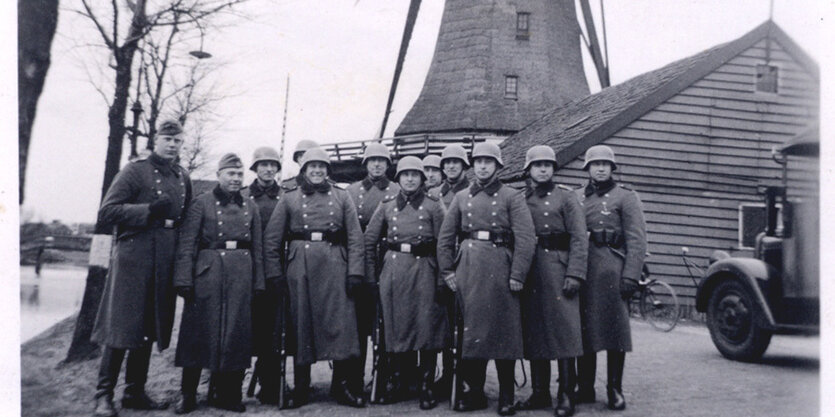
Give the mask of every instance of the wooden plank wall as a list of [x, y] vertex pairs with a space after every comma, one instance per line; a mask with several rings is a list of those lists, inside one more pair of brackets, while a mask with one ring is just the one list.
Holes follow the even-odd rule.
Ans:
[[[754, 93], [755, 65], [764, 62], [766, 44], [763, 40], [604, 141], [615, 150], [619, 166], [615, 178], [638, 191], [643, 203], [647, 221], [651, 269], [654, 275], [674, 286], [688, 304], [692, 304], [695, 288], [683, 265], [681, 246], [690, 248], [689, 257], [702, 265], [707, 265], [707, 259], [715, 249], [725, 250], [736, 256], [752, 256], [751, 251], [738, 248], [739, 219], [738, 209], [741, 202], [762, 202], [756, 188], [760, 184], [780, 184], [782, 167], [772, 160], [772, 149], [803, 130], [818, 119], [819, 86], [817, 82], [776, 43], [772, 41], [771, 62], [780, 68], [779, 94]], [[807, 162], [791, 161], [790, 185], [804, 184], [804, 190], [817, 190], [818, 166]], [[558, 181], [575, 187], [586, 182], [586, 173], [581, 170], [583, 158], [578, 158], [558, 171]]]

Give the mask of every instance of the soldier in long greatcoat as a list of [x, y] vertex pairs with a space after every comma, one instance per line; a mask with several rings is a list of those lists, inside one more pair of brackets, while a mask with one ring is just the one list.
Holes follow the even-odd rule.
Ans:
[[258, 207], [240, 194], [243, 177], [243, 164], [236, 154], [225, 154], [218, 164], [218, 184], [213, 190], [196, 198], [189, 210], [180, 232], [175, 269], [175, 286], [178, 294], [185, 299], [175, 360], [175, 366], [183, 367], [182, 398], [175, 409], [179, 415], [196, 409], [196, 392], [202, 368], [210, 370], [217, 390], [216, 397], [210, 397], [210, 404], [222, 409], [239, 412], [246, 410], [241, 401], [241, 387], [245, 369], [250, 366], [252, 351], [251, 303], [254, 293], [264, 291], [262, 232]]
[[590, 179], [589, 184], [577, 191], [584, 207], [589, 237], [588, 269], [586, 282], [580, 291], [580, 298], [584, 353], [578, 360], [578, 402], [595, 402], [594, 382], [596, 370], [596, 352], [607, 350], [607, 395], [609, 408], [617, 410], [624, 409], [626, 405], [622, 392], [622, 381], [625, 353], [632, 349], [628, 310], [626, 301], [637, 288], [637, 282], [640, 278], [646, 251], [646, 228], [640, 199], [634, 191], [613, 181], [612, 172], [617, 169], [613, 151], [608, 146], [600, 145], [589, 148], [586, 153], [584, 169], [588, 171]]
[[[295, 404], [302, 405], [308, 401], [311, 363], [322, 360], [332, 360], [334, 373], [331, 393], [339, 403], [357, 407], [365, 407], [365, 400], [362, 394], [362, 381], [348, 371], [357, 366], [359, 349], [354, 297], [359, 288], [365, 284], [363, 256], [363, 238], [355, 208], [347, 193], [328, 182], [329, 158], [326, 152], [320, 148], [313, 148], [306, 151], [302, 159], [302, 169], [298, 186], [285, 192], [279, 201], [265, 231], [265, 267], [269, 279], [289, 288], [290, 302], [289, 332], [295, 334], [296, 345], [289, 350], [294, 353]], [[285, 243], [288, 251], [284, 255]]]
[[553, 178], [557, 165], [554, 149], [540, 144], [529, 149], [526, 156], [525, 170], [529, 177], [525, 192], [535, 227], [537, 239], [536, 254], [521, 296], [525, 358], [530, 361], [532, 392], [531, 397], [516, 406], [517, 411], [551, 407], [552, 401], [550, 391], [551, 360], [558, 360], [559, 386], [555, 416], [571, 416], [574, 411], [574, 393], [576, 386], [576, 375], [574, 358], [582, 354], [582, 342], [579, 303], [577, 293], [586, 275], [588, 244], [584, 212], [578, 198], [570, 188], [554, 183]]
[[[253, 374], [262, 387], [257, 396], [260, 402], [267, 404], [277, 404], [279, 400], [280, 355], [276, 353], [277, 346], [274, 346], [274, 335], [282, 330], [275, 325], [282, 323], [280, 315], [284, 313], [279, 308], [282, 288], [278, 288], [272, 280], [265, 282], [264, 294], [253, 299], [253, 353], [258, 357]], [[282, 171], [278, 152], [270, 147], [259, 147], [254, 152], [250, 170], [256, 173], [256, 177], [250, 185], [241, 190], [241, 195], [256, 205], [260, 215], [262, 232], [265, 227], [280, 197], [282, 190], [275, 177]]]
[[[439, 277], [436, 256], [437, 237], [444, 217], [444, 210], [437, 198], [426, 195], [423, 185], [424, 180], [423, 165], [417, 157], [407, 156], [398, 162], [395, 178], [400, 186], [400, 191], [396, 197], [384, 199], [374, 213], [365, 233], [366, 275], [376, 280], [378, 251], [387, 249], [379, 277], [379, 291], [382, 308], [386, 352], [390, 354], [396, 388], [399, 382], [400, 368], [408, 363], [404, 353], [419, 351], [421, 364], [420, 409], [432, 409], [438, 404], [433, 391], [437, 352], [448, 345], [448, 333], [445, 307], [438, 302], [444, 285]], [[389, 399], [393, 402], [403, 398], [402, 392], [391, 392]]]
[[182, 128], [178, 122], [169, 120], [160, 124], [153, 151], [148, 158], [130, 163], [118, 173], [103, 199], [98, 218], [102, 224], [116, 227], [116, 240], [110, 267], [91, 340], [104, 346], [96, 390], [96, 416], [116, 416], [116, 411], [112, 402], [114, 390], [127, 349], [126, 385], [122, 402], [123, 408], [142, 409], [160, 409], [168, 406], [149, 399], [144, 388], [148, 370], [152, 344], [155, 340], [160, 351], [168, 347], [173, 325], [176, 298], [172, 284], [172, 274], [178, 227], [183, 219], [191, 197], [191, 183], [187, 172], [175, 162], [182, 144]]
[[[502, 415], [514, 414], [514, 361], [523, 357], [521, 310], [518, 293], [523, 287], [535, 250], [534, 228], [530, 212], [520, 191], [505, 186], [497, 179], [496, 172], [502, 165], [500, 148], [492, 143], [480, 143], [473, 149], [474, 171], [477, 182], [455, 195], [450, 205], [439, 235], [438, 258], [442, 276], [461, 304], [463, 327], [462, 365], [464, 380], [470, 389], [462, 393], [455, 405], [455, 410], [464, 411], [486, 408], [487, 400], [483, 390], [488, 359], [495, 359], [500, 388], [498, 413]], [[463, 239], [457, 254], [455, 245], [459, 239]]]
[[[382, 200], [396, 196], [400, 189], [398, 184], [391, 182], [385, 174], [392, 162], [387, 146], [380, 143], [371, 143], [365, 149], [361, 163], [367, 171], [367, 177], [350, 185], [345, 189], [356, 207], [360, 226], [364, 232], [375, 210]], [[376, 300], [370, 288], [361, 288], [356, 295], [357, 319], [360, 347], [360, 359], [356, 366], [351, 372], [360, 374], [360, 381], [364, 381], [364, 372], [368, 340], [373, 330], [374, 325]]]

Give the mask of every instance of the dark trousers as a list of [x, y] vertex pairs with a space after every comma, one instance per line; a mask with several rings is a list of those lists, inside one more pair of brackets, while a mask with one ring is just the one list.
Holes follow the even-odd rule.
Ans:
[[[242, 398], [242, 385], [245, 373], [245, 370], [237, 370], [233, 371], [217, 371], [211, 373], [210, 384], [213, 388], [209, 394], [209, 402], [215, 404], [237, 404], [241, 402]], [[181, 390], [184, 397], [191, 396], [195, 396], [199, 382], [202, 369], [194, 367], [184, 367], [183, 370], [181, 384]]]
[[98, 398], [107, 396], [112, 399], [124, 357], [127, 352], [127, 362], [125, 376], [126, 387], [124, 391], [126, 396], [139, 396], [143, 394], [149, 366], [151, 350], [151, 344], [134, 349], [124, 349], [108, 347], [104, 347], [100, 364], [95, 397]]
[[[580, 391], [589, 392], [594, 391], [594, 386], [596, 371], [596, 353], [582, 355], [577, 360], [577, 378]], [[618, 350], [607, 350], [607, 387], [617, 389], [618, 391], [622, 390], [622, 380], [625, 361], [625, 352]]]
[[[464, 395], [479, 396], [483, 396], [486, 379], [487, 366], [488, 360], [482, 359], [463, 359], [461, 365], [465, 375], [464, 379], [465, 383], [469, 389], [464, 390]], [[514, 395], [514, 360], [494, 360], [499, 384], [499, 401], [505, 403], [512, 404]]]

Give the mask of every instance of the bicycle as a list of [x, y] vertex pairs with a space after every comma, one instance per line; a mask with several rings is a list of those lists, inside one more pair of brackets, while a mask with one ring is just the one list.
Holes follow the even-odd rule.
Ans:
[[[627, 301], [629, 312], [633, 313], [633, 306], [637, 306], [641, 318], [649, 322], [652, 327], [663, 332], [670, 332], [677, 324], [680, 317], [680, 303], [674, 289], [665, 282], [652, 278], [648, 265], [645, 263], [642, 270], [641, 277], [638, 281], [638, 288]], [[620, 258], [625, 258], [624, 254], [612, 249]]]
[[654, 329], [664, 332], [669, 332], [673, 330], [677, 324], [680, 317], [680, 306], [679, 301], [674, 289], [667, 283], [650, 277], [649, 269], [645, 263], [641, 278], [638, 282], [638, 289], [629, 300], [630, 304], [630, 311], [633, 302], [637, 302], [638, 307], [641, 318], [647, 321]]

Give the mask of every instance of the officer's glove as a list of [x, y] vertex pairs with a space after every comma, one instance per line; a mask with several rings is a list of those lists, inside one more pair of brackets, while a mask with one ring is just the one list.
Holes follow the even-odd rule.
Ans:
[[164, 219], [172, 206], [172, 202], [167, 194], [161, 194], [159, 198], [149, 204], [149, 219]]
[[635, 292], [638, 291], [639, 287], [638, 283], [636, 280], [629, 278], [623, 278], [620, 283], [620, 289], [621, 297], [624, 301], [630, 299]]
[[581, 283], [578, 279], [571, 277], [566, 277], [562, 291], [564, 295], [568, 298], [572, 298], [580, 289]]
[[349, 298], [355, 298], [355, 296], [359, 294], [363, 281], [364, 277], [360, 275], [349, 275], [346, 281], [346, 292]]
[[454, 292], [457, 290], [455, 279], [455, 274], [451, 272], [450, 272], [443, 278], [445, 283], [450, 290]]
[[443, 283], [436, 286], [434, 297], [436, 302], [443, 305], [447, 304], [454, 296], [454, 294], [446, 284]]
[[186, 302], [190, 302], [194, 296], [194, 288], [191, 286], [179, 286], [174, 288], [177, 295], [183, 298]]
[[519, 281], [514, 279], [510, 279], [509, 281], [510, 291], [513, 292], [518, 292], [522, 290], [524, 286], [524, 284], [523, 283]]

